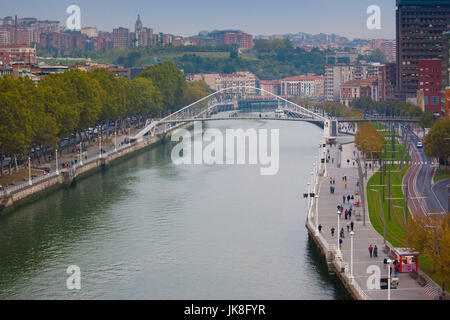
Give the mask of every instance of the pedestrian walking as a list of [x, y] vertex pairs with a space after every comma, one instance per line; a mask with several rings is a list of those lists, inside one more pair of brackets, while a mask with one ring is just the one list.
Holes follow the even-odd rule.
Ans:
[[373, 251], [373, 255], [374, 257], [378, 257], [378, 249], [376, 245], [375, 244]]
[[349, 219], [351, 219], [352, 209], [349, 209], [348, 214]]
[[343, 202], [345, 205], [345, 203], [346, 198], [344, 194], [343, 198]]
[[350, 203], [350, 195], [348, 195], [347, 198], [347, 202]]
[[372, 244], [370, 244], [369, 249], [368, 247], [370, 257], [372, 258], [373, 255], [373, 251], [374, 247], [373, 249]]
[[355, 230], [354, 229], [354, 224], [352, 220], [350, 224], [351, 231]]
[[319, 233], [320, 233], [322, 229], [322, 225], [320, 224], [319, 223], [318, 229]]
[[334, 237], [335, 228], [333, 226], [331, 229], [331, 236]]
[[344, 182], [345, 188], [346, 190], [347, 187], [347, 181]]
[[343, 241], [342, 239], [339, 239], [339, 248], [342, 249], [342, 245]]
[[342, 226], [340, 233], [340, 237], [343, 238], [344, 238], [344, 229]]
[[350, 232], [350, 222], [347, 222], [346, 228], [347, 226], [347, 232]]

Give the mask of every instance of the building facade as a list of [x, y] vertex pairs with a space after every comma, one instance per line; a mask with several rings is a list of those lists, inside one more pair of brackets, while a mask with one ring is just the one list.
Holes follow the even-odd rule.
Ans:
[[260, 95], [255, 88], [259, 88], [259, 79], [253, 74], [249, 72], [236, 72], [229, 74], [220, 74], [216, 79], [216, 91], [220, 91], [229, 88], [233, 88], [225, 91], [219, 95], [225, 97], [231, 98]]
[[325, 101], [332, 101], [339, 102], [341, 99], [341, 85], [352, 80], [358, 80], [377, 79], [378, 88], [377, 93], [379, 95], [378, 100], [383, 101], [387, 99], [388, 88], [388, 84], [386, 80], [387, 74], [386, 65], [378, 63], [367, 63], [363, 64], [359, 63], [354, 63], [352, 64], [329, 64], [325, 65], [325, 86], [324, 91], [325, 97]]
[[424, 107], [423, 111], [429, 111], [440, 115], [441, 111], [441, 102], [442, 82], [441, 73], [442, 65], [440, 59], [422, 59], [418, 61], [418, 82], [419, 80], [418, 90], [422, 92], [424, 101]]
[[129, 29], [120, 27], [120, 28], [113, 29], [113, 35], [112, 33], [113, 43], [113, 47], [116, 48], [127, 48], [129, 45]]
[[350, 102], [354, 99], [364, 97], [368, 97], [375, 101], [379, 101], [378, 84], [377, 79], [369, 79], [367, 80], [351, 80], [346, 82], [341, 85], [340, 96], [340, 103], [347, 105], [345, 106], [350, 106]]
[[311, 75], [306, 76], [298, 76], [285, 78], [280, 81], [280, 94], [284, 96], [309, 97], [318, 96], [323, 96], [324, 92], [324, 85], [325, 77], [321, 76]]
[[396, 11], [397, 71], [397, 88], [400, 98], [404, 99], [416, 96], [419, 84], [418, 77], [418, 62], [422, 59], [431, 59], [438, 58], [440, 54], [442, 46], [442, 33], [448, 30], [450, 23], [450, 1], [446, 0], [396, 0]]
[[15, 46], [0, 46], [0, 62], [3, 66], [15, 64], [19, 63], [28, 64], [36, 64], [36, 49], [29, 47], [26, 45], [17, 45]]

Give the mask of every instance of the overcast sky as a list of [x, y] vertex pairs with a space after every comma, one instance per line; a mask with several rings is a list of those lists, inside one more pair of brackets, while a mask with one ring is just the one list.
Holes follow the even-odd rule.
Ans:
[[[134, 30], [134, 24], [139, 13], [144, 26], [153, 28], [155, 32], [162, 32], [185, 36], [198, 34], [201, 30], [226, 29], [239, 29], [254, 35], [296, 33], [300, 32], [315, 33], [333, 33], [353, 38], [395, 38], [395, 0], [164, 0], [160, 1], [150, 0], [30, 0], [1, 1], [0, 16], [12, 16], [16, 14], [20, 17], [34, 17], [41, 19], [58, 20], [65, 24], [68, 16], [65, 9], [71, 4], [77, 4], [81, 9], [81, 16], [82, 27], [89, 26], [95, 26], [101, 30], [110, 31], [115, 27], [121, 26]], [[367, 15], [366, 10], [369, 5], [378, 5], [381, 9], [381, 30], [368, 30], [366, 26]]]

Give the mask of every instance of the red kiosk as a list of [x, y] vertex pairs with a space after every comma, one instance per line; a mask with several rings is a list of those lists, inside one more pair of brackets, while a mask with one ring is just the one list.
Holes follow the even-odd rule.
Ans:
[[412, 251], [408, 248], [394, 248], [394, 253], [395, 261], [396, 259], [399, 263], [399, 272], [402, 273], [409, 272], [418, 271], [418, 258], [419, 252]]

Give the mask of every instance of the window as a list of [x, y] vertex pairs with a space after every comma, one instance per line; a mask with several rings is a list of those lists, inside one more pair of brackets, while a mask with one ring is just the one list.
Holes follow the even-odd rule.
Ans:
[[431, 104], [434, 105], [438, 105], [439, 103], [439, 96], [432, 96], [431, 99]]
[[427, 105], [428, 105], [428, 98], [426, 95], [424, 98], [424, 104]]

